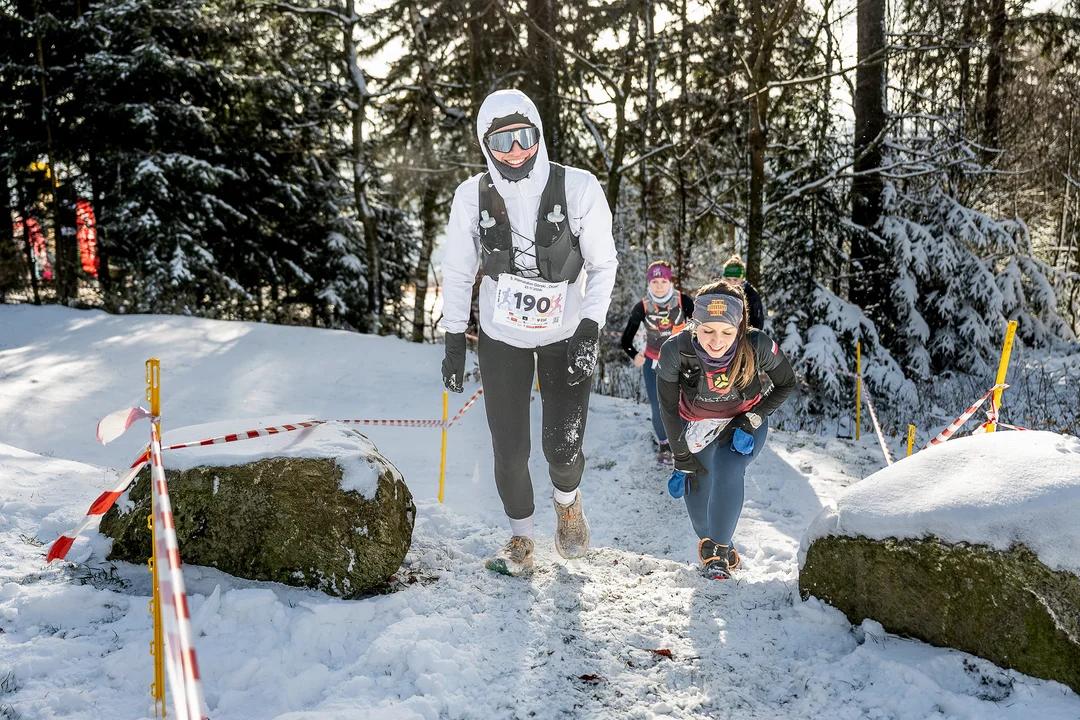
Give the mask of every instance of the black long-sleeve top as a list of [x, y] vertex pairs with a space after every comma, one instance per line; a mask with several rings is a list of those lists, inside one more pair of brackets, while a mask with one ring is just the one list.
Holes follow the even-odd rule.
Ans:
[[[642, 323], [646, 318], [645, 302], [638, 301], [632, 310], [621, 338], [621, 346], [631, 359], [635, 359], [638, 353], [634, 345], [634, 339]], [[694, 302], [690, 296], [684, 293], [680, 293], [680, 303], [687, 320], [693, 316]]]
[[[733, 417], [750, 410], [766, 418], [781, 406], [795, 388], [796, 376], [789, 362], [777, 343], [760, 331], [752, 329], [745, 338], [754, 348], [756, 370], [767, 374], [775, 386], [767, 396], [761, 396], [761, 383], [756, 372], [750, 382], [744, 387], [733, 387], [722, 393], [709, 391], [708, 373], [715, 369], [705, 367], [691, 345], [691, 334], [687, 332], [670, 338], [662, 347], [657, 372], [657, 386], [660, 411], [672, 452], [678, 455], [686, 453], [689, 449], [684, 437], [683, 420], [691, 421], [709, 418]], [[730, 442], [735, 428], [730, 424], [718, 439], [722, 444]]]

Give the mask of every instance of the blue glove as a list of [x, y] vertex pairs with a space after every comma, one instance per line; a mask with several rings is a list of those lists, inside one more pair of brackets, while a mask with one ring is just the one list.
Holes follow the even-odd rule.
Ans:
[[731, 450], [744, 455], [749, 455], [753, 452], [754, 446], [754, 436], [746, 432], [740, 428], [736, 428], [731, 445]]
[[686, 492], [688, 474], [680, 470], [674, 470], [668, 482], [668, 490], [670, 495], [674, 498], [682, 498]]

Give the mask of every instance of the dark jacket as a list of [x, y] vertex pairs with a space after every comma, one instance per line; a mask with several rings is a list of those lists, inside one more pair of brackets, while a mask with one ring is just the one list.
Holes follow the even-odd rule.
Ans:
[[[648, 296], [636, 304], [630, 315], [625, 329], [621, 339], [621, 346], [630, 358], [636, 358], [638, 352], [634, 345], [634, 338], [638, 331], [642, 322], [646, 322]], [[680, 301], [685, 321], [689, 321], [693, 314], [694, 302], [690, 296], [684, 293], [679, 293]]]
[[748, 321], [751, 328], [763, 329], [765, 320], [765, 312], [762, 299], [760, 294], [749, 281], [743, 280], [742, 287], [746, 296], [748, 304]]
[[[754, 349], [756, 371], [748, 384], [741, 387], [728, 386], [725, 372], [706, 366], [697, 355], [692, 344], [692, 334], [687, 331], [670, 339], [662, 346], [657, 373], [657, 386], [660, 411], [673, 453], [680, 454], [688, 451], [683, 430], [684, 421], [693, 421], [711, 418], [732, 418], [750, 410], [766, 418], [779, 408], [795, 388], [796, 376], [787, 358], [772, 339], [758, 330], [750, 330], [745, 341], [751, 343]], [[763, 397], [759, 372], [767, 373], [775, 388]], [[721, 444], [729, 442], [734, 432], [733, 423], [719, 437]]]

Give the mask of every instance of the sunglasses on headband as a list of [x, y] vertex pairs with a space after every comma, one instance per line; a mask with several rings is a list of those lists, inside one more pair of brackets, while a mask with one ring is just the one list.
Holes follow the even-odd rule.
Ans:
[[535, 127], [530, 126], [495, 132], [485, 137], [486, 144], [491, 150], [502, 153], [510, 152], [516, 140], [522, 149], [530, 149], [539, 142], [539, 130]]

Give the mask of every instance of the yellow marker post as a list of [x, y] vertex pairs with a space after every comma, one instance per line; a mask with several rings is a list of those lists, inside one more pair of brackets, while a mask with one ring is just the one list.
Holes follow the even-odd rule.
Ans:
[[912, 455], [916, 429], [914, 425], [909, 424], [907, 442], [907, 456], [909, 457]]
[[[1018, 325], [1017, 321], [1010, 321], [1008, 326], [995, 384], [995, 385], [1002, 385], [1005, 381], [1015, 334]], [[1000, 410], [1003, 388], [998, 388], [994, 393], [994, 406]], [[996, 432], [996, 423], [989, 423], [985, 432]]]
[[861, 342], [857, 342], [856, 349], [857, 353], [856, 378], [856, 424], [854, 436], [857, 441], [860, 437], [861, 415], [861, 384], [862, 380], [861, 375]]
[[[160, 716], [164, 718], [167, 714], [165, 688], [163, 630], [160, 598], [158, 588], [156, 545], [153, 538], [153, 521], [155, 509], [153, 502], [153, 491], [151, 491], [152, 513], [147, 519], [147, 524], [151, 534], [151, 557], [148, 562], [153, 588], [150, 609], [154, 623], [153, 640], [151, 644], [151, 653], [154, 658], [154, 680], [151, 686], [151, 694], [154, 699], [155, 717], [159, 712], [158, 707], [160, 703]], [[152, 423], [158, 426], [158, 435], [160, 438], [160, 359], [152, 358], [145, 363], [146, 373], [146, 398], [151, 404]]]
[[443, 391], [443, 419], [442, 430], [441, 453], [438, 499], [440, 504], [443, 503], [444, 495], [444, 486], [446, 462], [447, 429], [448, 409], [448, 392]]

